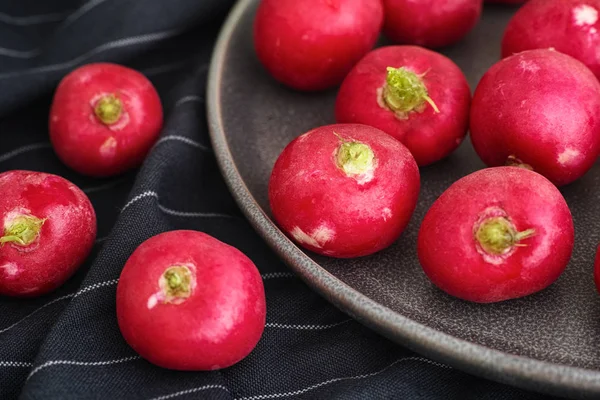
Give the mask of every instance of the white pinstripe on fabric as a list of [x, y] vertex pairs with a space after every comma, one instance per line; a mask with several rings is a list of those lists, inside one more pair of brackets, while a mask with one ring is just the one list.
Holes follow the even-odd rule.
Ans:
[[293, 330], [325, 330], [333, 328], [347, 323], [354, 320], [348, 319], [337, 323], [322, 325], [316, 325], [310, 324], [306, 325], [290, 324], [286, 324], [267, 322], [264, 326], [267, 328], [286, 329]]
[[82, 294], [104, 287], [109, 286], [116, 285], [119, 279], [114, 279], [112, 280], [106, 281], [94, 284], [84, 288], [74, 293], [68, 294], [57, 298], [43, 305], [35, 310], [16, 322], [9, 326], [0, 330], [0, 334], [1, 334], [9, 330], [23, 321], [27, 319], [39, 311], [53, 304], [65, 299], [78, 297]]
[[28, 152], [43, 149], [47, 149], [52, 147], [49, 142], [39, 142], [41, 143], [36, 143], [28, 145], [23, 146], [16, 149], [0, 155], [0, 162], [4, 162], [15, 157]]
[[267, 394], [256, 395], [240, 397], [235, 400], [264, 400], [297, 396], [336, 382], [348, 380], [358, 380], [367, 378], [381, 374], [396, 364], [407, 361], [416, 361], [433, 365], [443, 368], [451, 368], [451, 367], [420, 357], [406, 357], [395, 361], [386, 367], [378, 371], [370, 373], [355, 376], [334, 378], [297, 390], [286, 392]]
[[0, 361], [0, 367], [31, 367], [34, 365], [33, 364], [29, 362], [13, 361]]
[[33, 58], [39, 55], [40, 51], [39, 49], [27, 50], [17, 50], [0, 47], [0, 56], [4, 56], [13, 58], [28, 59]]
[[[164, 206], [159, 203], [158, 207], [162, 212], [166, 214], [180, 217], [221, 218], [235, 218], [234, 216], [225, 214], [216, 213], [194, 212], [188, 212], [175, 210], [168, 208]], [[152, 191], [146, 191], [136, 196], [129, 201], [121, 210], [122, 213], [132, 205], [145, 198], [153, 198], [159, 201], [159, 196], [156, 192]]]
[[66, 18], [69, 13], [64, 12], [62, 13], [52, 13], [36, 15], [24, 16], [14, 16], [4, 13], [0, 13], [0, 23], [17, 26], [29, 26], [43, 24], [48, 23], [59, 22]]
[[55, 360], [46, 362], [33, 369], [28, 376], [27, 379], [28, 380], [34, 375], [38, 373], [41, 370], [51, 366], [60, 365], [88, 366], [103, 366], [117, 364], [137, 360], [142, 358], [138, 356], [131, 356], [123, 358], [112, 360], [100, 361], [88, 362], [84, 361], [66, 360]]
[[220, 389], [229, 392], [229, 391], [225, 386], [219, 385], [206, 385], [200, 387], [184, 390], [170, 394], [151, 398], [150, 400], [165, 400], [185, 395], [195, 393], [206, 390], [215, 389]]
[[86, 14], [94, 8], [108, 0], [90, 0], [78, 9], [73, 12], [65, 18], [64, 22], [59, 29], [63, 29], [69, 25], [73, 23], [84, 15]]
[[200, 143], [186, 137], [177, 135], [169, 135], [164, 137], [163, 137], [159, 140], [156, 142], [155, 147], [165, 142], [172, 141], [177, 141], [188, 144], [189, 145], [206, 151], [210, 151], [212, 150], [208, 147]]
[[105, 51], [125, 47], [141, 44], [145, 44], [168, 39], [178, 35], [182, 32], [179, 29], [160, 32], [138, 35], [120, 39], [105, 43], [77, 57], [65, 62], [49, 65], [37, 67], [25, 70], [12, 71], [0, 74], [0, 79], [16, 78], [39, 73], [49, 72], [72, 68], [94, 56]]

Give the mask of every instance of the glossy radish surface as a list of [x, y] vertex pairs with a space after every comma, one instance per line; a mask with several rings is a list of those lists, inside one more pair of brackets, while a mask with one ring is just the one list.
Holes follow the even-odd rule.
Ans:
[[562, 195], [552, 183], [538, 173], [519, 167], [496, 167], [477, 171], [455, 182], [437, 199], [427, 213], [421, 225], [418, 238], [418, 257], [425, 273], [436, 286], [451, 295], [469, 301], [484, 303], [497, 302], [522, 297], [539, 291], [549, 286], [561, 275], [570, 259], [574, 241], [574, 229], [570, 211]]
[[54, 290], [72, 276], [91, 251], [96, 235], [96, 217], [93, 207], [86, 195], [75, 185], [59, 176], [39, 172], [16, 170], [0, 173], [0, 220], [2, 224], [0, 238], [0, 295], [19, 296], [38, 296]]
[[387, 37], [396, 43], [418, 45], [431, 48], [437, 48], [453, 44], [463, 39], [465, 35], [471, 31], [480, 18], [482, 10], [482, 0], [383, 0], [385, 19], [383, 31]]
[[56, 89], [50, 111], [49, 124], [50, 138], [54, 149], [61, 161], [74, 170], [85, 175], [100, 177], [113, 176], [139, 166], [158, 137], [163, 123], [163, 111], [159, 96], [151, 82], [142, 74], [132, 69], [120, 65], [108, 63], [92, 63], [78, 68], [66, 75], [61, 81]]
[[471, 139], [475, 149], [483, 161], [489, 166], [517, 164], [531, 168], [545, 176], [557, 185], [568, 184], [582, 176], [592, 167], [600, 152], [600, 83], [586, 66], [569, 56], [552, 50], [531, 50], [514, 55], [497, 63], [485, 73], [474, 93], [470, 116]]
[[373, 127], [357, 124], [335, 124], [316, 128], [298, 137], [288, 144], [276, 161], [269, 182], [269, 201], [274, 218], [280, 226], [296, 243], [309, 250], [324, 255], [342, 258], [358, 257], [374, 253], [389, 246], [397, 239], [408, 223], [414, 210], [419, 193], [420, 181], [417, 164], [405, 146], [387, 134]]
[[544, 48], [552, 48], [576, 58], [588, 66], [599, 79], [600, 76], [600, 0], [531, 0], [517, 11], [507, 26], [502, 43], [502, 56], [506, 57], [525, 50]]
[[337, 123], [361, 123], [379, 128], [402, 142], [411, 152], [419, 165], [427, 165], [444, 158], [457, 148], [464, 138], [468, 129], [469, 109], [471, 94], [466, 78], [457, 65], [448, 58], [440, 54], [418, 46], [385, 46], [372, 51], [355, 66], [345, 79], [337, 95], [335, 107], [335, 115]]
[[261, 0], [254, 22], [254, 44], [256, 53], [262, 64], [274, 79], [294, 89], [305, 91], [323, 90], [338, 85], [354, 64], [374, 46], [383, 24], [383, 8], [380, 0]]
[[256, 346], [264, 330], [266, 314], [265, 294], [261, 276], [252, 261], [237, 249], [201, 232], [181, 230], [162, 233], [143, 242], [132, 254], [123, 268], [117, 288], [117, 317], [120, 330], [127, 343], [141, 356], [157, 366], [177, 370], [214, 370], [229, 367], [246, 357]]

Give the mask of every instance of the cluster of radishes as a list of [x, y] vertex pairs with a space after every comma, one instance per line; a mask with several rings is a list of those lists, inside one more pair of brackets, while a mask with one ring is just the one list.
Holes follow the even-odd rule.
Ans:
[[[503, 59], [488, 69], [472, 95], [462, 70], [449, 59], [430, 49], [459, 41], [476, 23], [482, 10], [482, 0], [302, 0], [262, 0], [256, 16], [254, 41], [258, 58], [276, 80], [296, 90], [313, 91], [339, 86], [335, 107], [335, 123], [310, 130], [291, 141], [276, 160], [269, 182], [269, 200], [275, 222], [299, 245], [321, 255], [343, 258], [366, 256], [393, 244], [408, 224], [415, 208], [420, 188], [419, 168], [447, 157], [460, 145], [469, 130], [473, 147], [488, 167], [458, 180], [437, 199], [421, 223], [417, 246], [419, 259], [426, 276], [442, 290], [461, 299], [483, 303], [496, 302], [526, 296], [546, 288], [559, 277], [570, 260], [574, 241], [574, 229], [570, 211], [557, 186], [569, 184], [587, 173], [600, 154], [600, 0], [530, 0], [517, 11], [506, 30], [502, 46]], [[381, 30], [391, 40], [397, 43], [372, 50]], [[596, 280], [600, 289], [600, 260], [598, 256]], [[517, 4], [525, 1], [494, 1]]]
[[[57, 86], [49, 114], [49, 137], [56, 154], [68, 166], [80, 174], [97, 177], [113, 176], [139, 166], [158, 136], [162, 126], [163, 112], [159, 96], [150, 81], [138, 71], [119, 65], [106, 63], [95, 63], [82, 66], [67, 74]], [[96, 216], [90, 200], [75, 184], [56, 175], [33, 171], [12, 170], [0, 174], [0, 191], [4, 194], [0, 200], [0, 214], [3, 230], [0, 240], [0, 295], [32, 297], [45, 294], [62, 285], [88, 257], [96, 237]]]
[[[246, 357], [258, 343], [265, 326], [266, 308], [264, 289], [259, 271], [251, 260], [235, 248], [201, 232], [178, 230], [159, 234], [142, 243], [132, 254], [123, 268], [117, 289], [116, 310], [118, 325], [127, 343], [144, 358], [161, 367], [183, 370], [212, 370], [227, 367]], [[63, 78], [56, 89], [49, 116], [49, 135], [55, 152], [66, 165], [81, 174], [97, 177], [113, 176], [139, 166], [158, 138], [163, 122], [163, 112], [159, 95], [149, 80], [137, 71], [117, 64], [95, 63], [77, 68]], [[90, 254], [97, 232], [95, 211], [89, 199], [79, 187], [61, 177], [41, 172], [14, 170], [0, 174], [0, 216], [3, 228], [0, 238], [0, 295], [26, 297], [43, 295], [59, 287], [73, 275]]]

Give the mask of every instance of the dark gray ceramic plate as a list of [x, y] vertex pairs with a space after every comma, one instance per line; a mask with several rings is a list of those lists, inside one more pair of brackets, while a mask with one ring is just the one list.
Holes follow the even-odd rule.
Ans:
[[[252, 23], [257, 0], [241, 0], [231, 13], [217, 44], [210, 71], [208, 95], [209, 122], [216, 156], [229, 187], [252, 225], [294, 271], [323, 296], [352, 316], [384, 335], [423, 354], [474, 374], [530, 389], [571, 397], [600, 397], [600, 297], [596, 294], [592, 277], [592, 266], [600, 228], [600, 205], [597, 194], [600, 187], [600, 170], [597, 166], [579, 181], [562, 190], [573, 212], [576, 229], [576, 245], [572, 260], [565, 273], [554, 285], [542, 292], [527, 298], [490, 305], [471, 304], [450, 297], [433, 287], [422, 272], [416, 257], [416, 240], [419, 224], [430, 205], [454, 180], [483, 167], [468, 140], [449, 158], [433, 166], [421, 169], [422, 187], [419, 204], [409, 227], [394, 246], [374, 256], [344, 261], [321, 257], [304, 252], [287, 239], [271, 220], [267, 197], [267, 184], [271, 169], [279, 153], [296, 136], [316, 126], [334, 122], [333, 111], [335, 91], [317, 94], [303, 94], [288, 90], [274, 82], [257, 61], [252, 45]], [[483, 74], [499, 57], [500, 37], [515, 8], [486, 7], [482, 20], [474, 31], [460, 44], [444, 50], [465, 72], [473, 89]]]

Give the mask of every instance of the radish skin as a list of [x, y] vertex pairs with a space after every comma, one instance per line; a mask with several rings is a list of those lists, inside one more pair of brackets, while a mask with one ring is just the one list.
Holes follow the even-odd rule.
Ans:
[[453, 296], [464, 300], [481, 303], [492, 303], [526, 296], [542, 290], [555, 282], [565, 269], [572, 253], [574, 240], [574, 229], [571, 214], [566, 202], [557, 188], [540, 174], [518, 167], [495, 167], [477, 171], [455, 182], [436, 200], [423, 219], [418, 236], [418, 256], [425, 274], [440, 289]]
[[569, 55], [584, 63], [600, 79], [600, 0], [531, 0], [517, 11], [509, 23], [505, 31], [502, 42], [502, 56], [506, 57], [526, 50], [551, 48]]
[[585, 65], [573, 58], [560, 52], [540, 49], [522, 52], [500, 61], [485, 73], [474, 93], [470, 118], [471, 140], [477, 153], [488, 166], [521, 165], [539, 172], [557, 185], [565, 185], [579, 179], [592, 167], [600, 152], [600, 83]]
[[401, 143], [385, 133], [373, 127], [357, 124], [335, 124], [316, 128], [300, 136], [287, 145], [275, 163], [269, 183], [269, 200], [274, 219], [285, 233], [299, 245], [310, 251], [330, 257], [347, 258], [369, 255], [388, 247], [398, 238], [408, 223], [415, 208], [420, 186], [418, 167], [410, 153]]

